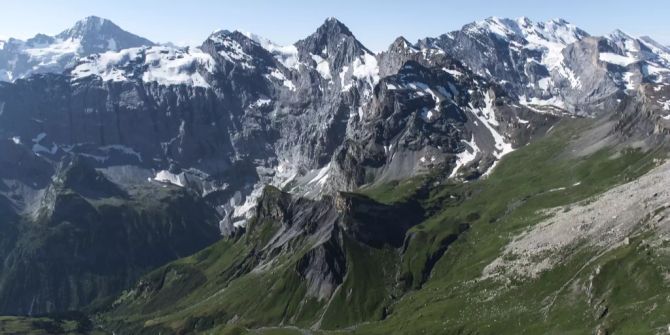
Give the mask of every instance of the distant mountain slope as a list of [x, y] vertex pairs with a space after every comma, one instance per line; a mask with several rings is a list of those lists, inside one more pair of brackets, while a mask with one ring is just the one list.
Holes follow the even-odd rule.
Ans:
[[39, 73], [59, 73], [74, 65], [79, 57], [110, 51], [116, 51], [134, 47], [154, 45], [154, 43], [146, 39], [130, 33], [123, 30], [111, 21], [94, 16], [90, 16], [76, 23], [73, 27], [53, 36], [39, 34], [25, 41], [11, 38], [0, 43], [0, 81], [13, 81]]
[[[48, 178], [50, 165], [41, 158], [31, 158], [22, 151], [3, 161], [0, 186], [5, 194], [10, 189], [9, 213], [4, 213], [0, 226], [0, 242], [2, 262], [0, 268], [0, 313], [13, 315], [17, 314], [34, 315], [105, 306], [109, 299], [120, 292], [145, 272], [168, 261], [191, 254], [218, 240], [217, 217], [216, 212], [195, 195], [180, 188], [145, 185], [141, 187], [123, 188], [89, 165], [79, 156], [64, 160]], [[21, 193], [35, 198], [21, 212], [17, 212], [14, 204]], [[27, 178], [35, 184], [44, 183], [44, 189], [34, 192], [20, 180]], [[19, 179], [12, 179], [11, 172], [28, 172]], [[5, 198], [0, 196], [0, 211], [7, 211], [3, 207]], [[47, 178], [36, 178], [35, 172]]]

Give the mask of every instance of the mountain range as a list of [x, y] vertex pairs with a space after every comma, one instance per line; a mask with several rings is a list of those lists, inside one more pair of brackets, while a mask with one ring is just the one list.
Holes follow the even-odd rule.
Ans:
[[633, 37], [618, 30], [606, 36], [593, 36], [560, 18], [546, 22], [490, 17], [448, 33], [411, 42], [400, 36], [383, 52], [375, 53], [366, 48], [342, 22], [330, 17], [313, 33], [289, 46], [281, 46], [255, 34], [224, 30], [214, 31], [198, 48], [161, 45], [125, 31], [108, 20], [89, 16], [58, 35], [0, 41], [0, 302], [0, 314], [23, 316], [0, 321], [0, 327], [65, 327], [75, 321], [80, 333], [351, 333], [519, 333], [627, 333], [633, 329], [666, 330], [662, 316], [668, 309], [667, 192], [661, 187], [666, 176], [667, 136], [670, 132], [670, 49], [648, 37]]

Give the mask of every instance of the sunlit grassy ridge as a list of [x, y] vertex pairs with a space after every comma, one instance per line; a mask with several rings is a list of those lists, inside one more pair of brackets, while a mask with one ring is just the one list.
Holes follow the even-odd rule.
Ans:
[[[385, 204], [398, 204], [416, 200], [427, 214], [424, 221], [408, 231], [403, 248], [374, 248], [349, 239], [345, 240], [348, 271], [343, 283], [329, 302], [303, 298], [306, 287], [292, 265], [304, 252], [281, 257], [270, 271], [235, 276], [237, 270], [248, 268], [248, 257], [256, 242], [263, 244], [277, 231], [273, 222], [253, 222], [259, 229], [236, 241], [226, 239], [195, 255], [170, 264], [148, 275], [170, 278], [159, 297], [146, 302], [131, 303], [114, 312], [106, 322], [129, 322], [139, 326], [136, 331], [185, 330], [201, 333], [228, 333], [291, 334], [307, 329], [321, 328], [317, 333], [404, 334], [507, 334], [530, 333], [581, 334], [594, 332], [597, 327], [627, 331], [662, 327], [669, 308], [663, 271], [668, 264], [667, 254], [646, 250], [636, 238], [627, 246], [596, 258], [587, 248], [576, 251], [558, 266], [534, 279], [510, 278], [507, 282], [493, 279], [480, 280], [483, 268], [500, 255], [503, 247], [516, 236], [545, 218], [544, 209], [586, 201], [616, 185], [635, 179], [651, 169], [661, 153], [627, 149], [621, 152], [605, 149], [583, 158], [569, 154], [570, 143], [589, 125], [589, 120], [566, 120], [545, 137], [506, 156], [489, 178], [467, 183], [445, 181], [443, 170], [430, 175], [363, 189], [363, 194]], [[574, 287], [592, 273], [597, 266], [602, 273], [593, 280], [593, 295], [587, 298]], [[292, 326], [288, 328], [262, 328], [271, 325]], [[221, 326], [232, 319], [236, 325]]]
[[[594, 316], [598, 309], [572, 290], [560, 290], [565, 283], [574, 280], [573, 276], [588, 276], [589, 271], [578, 271], [593, 255], [588, 253], [573, 255], [568, 262], [532, 280], [520, 279], [502, 287], [501, 282], [490, 280], [478, 281], [485, 266], [499, 256], [502, 248], [514, 237], [544, 218], [541, 210], [574, 203], [588, 199], [618, 184], [637, 178], [654, 166], [654, 160], [660, 153], [628, 150], [619, 155], [606, 149], [587, 157], [573, 158], [565, 152], [572, 137], [577, 135], [581, 125], [563, 124], [550, 135], [505, 157], [490, 177], [473, 183], [446, 185], [432, 188], [424, 203], [426, 207], [440, 208], [435, 215], [413, 229], [416, 241], [411, 243], [405, 256], [414, 257], [403, 264], [405, 271], [415, 277], [425, 270], [423, 261], [440, 248], [440, 243], [453, 234], [455, 224], [467, 224], [469, 229], [452, 243], [433, 268], [430, 277], [419, 289], [406, 294], [394, 307], [388, 319], [361, 326], [357, 331], [363, 334], [406, 333], [438, 333], [517, 334], [522, 330], [528, 333], [584, 334], [592, 332], [602, 321]], [[629, 290], [645, 296], [663, 291], [653, 289], [636, 292], [642, 284], [635, 281], [649, 282], [650, 287], [658, 286], [658, 280], [646, 272], [625, 280], [626, 275], [603, 277], [609, 286], [621, 285], [618, 290]], [[643, 261], [624, 253], [616, 260], [628, 266], [651, 267], [649, 259]], [[603, 257], [594, 267], [608, 264], [610, 257]], [[638, 299], [630, 299], [619, 304], [634, 305]], [[547, 309], [549, 300], [558, 294], [551, 309]]]

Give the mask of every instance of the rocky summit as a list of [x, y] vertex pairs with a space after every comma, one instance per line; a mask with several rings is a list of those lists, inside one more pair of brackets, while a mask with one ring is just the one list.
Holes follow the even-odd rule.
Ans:
[[198, 46], [182, 47], [155, 43], [126, 31], [109, 20], [91, 16], [56, 35], [0, 41], [0, 315], [0, 332], [91, 334], [431, 334], [662, 333], [667, 330], [670, 261], [668, 207], [668, 136], [670, 132], [670, 49], [648, 37], [634, 37], [619, 30], [597, 37], [560, 18], [544, 22], [492, 17], [465, 25], [458, 30], [412, 42], [401, 36], [378, 54], [365, 47], [344, 23], [330, 17], [310, 35], [286, 47], [252, 33], [217, 29]]

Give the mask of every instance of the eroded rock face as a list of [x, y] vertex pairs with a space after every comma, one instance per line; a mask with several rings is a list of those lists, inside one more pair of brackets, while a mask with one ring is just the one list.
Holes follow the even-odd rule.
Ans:
[[[80, 158], [76, 156], [60, 164], [45, 190], [35, 196], [35, 203], [19, 216], [15, 214], [15, 204], [5, 203], [11, 214], [4, 215], [0, 227], [2, 254], [0, 297], [2, 313], [36, 314], [79, 309], [104, 303], [125, 288], [147, 271], [174, 259], [186, 256], [218, 240], [218, 214], [196, 194], [180, 188], [146, 185], [140, 189], [122, 189]], [[18, 194], [25, 186], [10, 183], [9, 188]], [[0, 211], [6, 207], [0, 203]]]
[[556, 119], [551, 115], [532, 116], [531, 109], [515, 104], [515, 96], [503, 96], [501, 87], [474, 74], [445, 52], [422, 52], [401, 38], [389, 50], [378, 57], [365, 48], [341, 22], [330, 18], [313, 34], [280, 53], [239, 32], [219, 31], [212, 34], [200, 48], [182, 49], [154, 46], [123, 50], [117, 56], [91, 55], [63, 75], [43, 74], [0, 87], [2, 108], [0, 134], [54, 162], [76, 152], [111, 178], [129, 183], [144, 183], [148, 177], [190, 188], [205, 196], [223, 218], [221, 228], [227, 232], [243, 224], [263, 185], [267, 183], [287, 187], [294, 193], [312, 197], [353, 189], [368, 183], [403, 178], [443, 165], [472, 179], [487, 172], [497, 159], [542, 131]]

